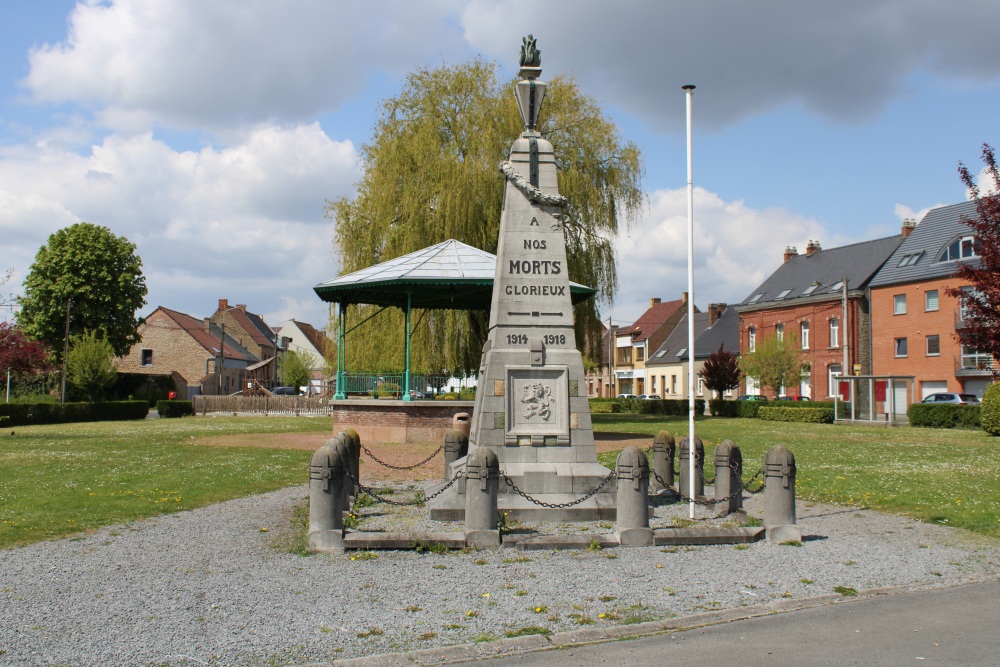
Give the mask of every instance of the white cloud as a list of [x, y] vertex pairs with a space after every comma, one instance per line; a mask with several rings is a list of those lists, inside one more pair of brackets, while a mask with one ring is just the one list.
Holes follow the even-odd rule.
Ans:
[[456, 0], [433, 0], [417, 3], [395, 0], [379, 3], [377, 10], [367, 3], [333, 2], [326, 0], [213, 0], [113, 1], [78, 3], [69, 18], [69, 34], [64, 42], [36, 47], [29, 56], [30, 70], [24, 82], [35, 101], [79, 104], [97, 111], [102, 122], [115, 129], [132, 133], [148, 129], [153, 124], [200, 129], [270, 121], [297, 122], [310, 120], [356, 94], [377, 67], [399, 73], [431, 56], [444, 57], [461, 48], [461, 35], [452, 18], [459, 7]]
[[[818, 222], [784, 209], [757, 210], [746, 206], [742, 201], [727, 202], [715, 194], [695, 187], [694, 218], [695, 232], [694, 255], [695, 304], [701, 309], [714, 302], [738, 303], [781, 264], [785, 246], [792, 245], [803, 251], [808, 240], [817, 239], [825, 247], [835, 247], [847, 241], [827, 230]], [[618, 239], [620, 291], [613, 308], [615, 322], [631, 323], [647, 308], [651, 297], [659, 297], [665, 301], [677, 299], [688, 289], [687, 270], [687, 236], [688, 222], [686, 189], [657, 190], [650, 194], [650, 209], [640, 225]]]
[[939, 203], [916, 210], [905, 204], [896, 203], [894, 207], [894, 214], [901, 220], [912, 219], [919, 223], [930, 210], [941, 207], [947, 204]]
[[766, 3], [725, 0], [710, 2], [675, 1], [610, 3], [599, 0], [472, 0], [462, 14], [462, 26], [472, 47], [510, 64], [526, 31], [537, 36], [547, 74], [572, 71], [605, 103], [626, 109], [655, 127], [681, 128], [684, 117], [681, 85], [697, 84], [699, 124], [715, 128], [786, 105], [800, 105], [841, 122], [871, 118], [907, 87], [909, 78], [921, 68], [973, 86], [996, 82], [1000, 76], [1000, 44], [993, 33], [1000, 18], [1000, 5], [990, 0], [969, 0], [958, 10], [949, 3], [888, 0], [849, 0], [833, 3], [804, 3], [799, 0], [778, 0]]
[[317, 123], [286, 128], [264, 125], [247, 132], [241, 141], [225, 148], [178, 152], [147, 134], [129, 137], [112, 135], [83, 155], [41, 144], [0, 149], [0, 232], [4, 237], [5, 255], [17, 271], [16, 282], [23, 279], [37, 250], [55, 230], [81, 220], [103, 225], [137, 244], [149, 288], [149, 310], [160, 304], [196, 315], [206, 314], [219, 297], [246, 304], [256, 312], [279, 312], [289, 296], [304, 304], [315, 303], [311, 312], [294, 314], [298, 319], [325, 318], [326, 307], [312, 292], [312, 286], [336, 274], [332, 252], [332, 226], [324, 217], [324, 200], [349, 194], [359, 176], [356, 152], [351, 142], [332, 141]]

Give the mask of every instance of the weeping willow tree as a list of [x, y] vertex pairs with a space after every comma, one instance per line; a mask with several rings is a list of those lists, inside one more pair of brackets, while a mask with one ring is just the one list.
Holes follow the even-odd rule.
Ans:
[[[335, 221], [335, 247], [346, 274], [452, 238], [496, 254], [505, 180], [497, 168], [524, 127], [513, 96], [513, 81], [499, 81], [497, 64], [476, 60], [461, 65], [417, 70], [409, 75], [399, 95], [383, 101], [372, 140], [360, 149], [364, 172], [354, 199], [343, 198], [327, 203], [327, 217]], [[564, 216], [569, 279], [598, 289], [597, 298], [576, 306], [577, 341], [583, 353], [600, 348], [597, 306], [610, 301], [617, 289], [614, 241], [621, 226], [634, 220], [645, 202], [639, 185], [644, 171], [638, 147], [625, 140], [593, 99], [582, 93], [573, 78], [559, 77], [549, 80], [539, 129], [553, 145], [558, 165], [559, 192], [570, 200]], [[473, 371], [478, 365], [488, 326], [487, 312], [415, 311], [411, 358], [413, 371]], [[352, 332], [346, 345], [346, 368], [366, 371], [397, 370], [403, 367], [403, 313], [389, 308]], [[375, 313], [376, 307], [354, 305], [347, 310], [348, 329]]]

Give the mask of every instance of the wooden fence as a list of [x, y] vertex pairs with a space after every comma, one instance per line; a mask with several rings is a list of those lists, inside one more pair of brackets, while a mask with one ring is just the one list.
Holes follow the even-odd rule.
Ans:
[[246, 414], [313, 415], [331, 415], [333, 407], [328, 399], [323, 398], [296, 396], [225, 396], [197, 395], [192, 398], [195, 412], [199, 414], [214, 413]]

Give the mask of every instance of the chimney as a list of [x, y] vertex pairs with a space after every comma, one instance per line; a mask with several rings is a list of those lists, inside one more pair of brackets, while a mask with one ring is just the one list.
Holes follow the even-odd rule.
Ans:
[[806, 250], [806, 256], [810, 256], [816, 252], [820, 251], [821, 247], [819, 241], [810, 240], [807, 245]]
[[710, 328], [721, 316], [727, 308], [727, 304], [723, 303], [711, 303], [708, 305], [709, 321]]
[[218, 302], [218, 309], [219, 311], [223, 311], [227, 309], [228, 307], [228, 300], [226, 299], [219, 299]]
[[661, 298], [650, 298], [650, 308], [651, 308], [661, 303]]
[[904, 239], [908, 237], [912, 232], [915, 228], [917, 224], [915, 219], [904, 219], [902, 224], [901, 235]]
[[206, 332], [210, 332], [211, 330], [211, 322], [210, 318], [205, 317], [207, 318], [204, 318], [204, 327]]
[[784, 253], [783, 261], [786, 262], [793, 257], [798, 255], [797, 248], [794, 246], [786, 246]]
[[687, 304], [688, 300], [688, 292], [684, 291], [681, 296], [682, 304]]

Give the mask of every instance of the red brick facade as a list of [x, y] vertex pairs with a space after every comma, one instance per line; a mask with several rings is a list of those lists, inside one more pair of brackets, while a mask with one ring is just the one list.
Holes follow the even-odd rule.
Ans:
[[400, 443], [429, 442], [443, 443], [445, 435], [451, 429], [454, 415], [461, 413], [473, 414], [474, 401], [423, 401], [407, 402], [391, 400], [362, 399], [336, 402], [333, 412], [333, 434], [348, 428], [355, 429], [363, 442], [396, 442]]
[[[963, 365], [962, 349], [956, 332], [960, 326], [959, 300], [946, 294], [948, 287], [958, 287], [962, 284], [952, 276], [924, 281], [873, 288], [871, 292], [872, 309], [877, 314], [873, 322], [873, 370], [876, 375], [915, 375], [917, 399], [931, 391], [965, 392], [968, 381], [981, 381], [989, 376], [988, 371], [962, 367], [975, 360], [967, 356]], [[905, 313], [897, 313], [897, 295], [905, 302]], [[905, 355], [898, 353], [899, 340], [906, 340]], [[935, 291], [937, 299], [936, 309], [932, 301]], [[932, 298], [928, 309], [928, 293]]]
[[[866, 358], [867, 336], [859, 336], [859, 328], [864, 331], [867, 309], [862, 299], [855, 297], [848, 299], [847, 309], [848, 319], [849, 369], [843, 369], [844, 343], [843, 303], [841, 299], [832, 299], [782, 307], [740, 312], [740, 349], [743, 354], [750, 350], [750, 330], [752, 326], [757, 342], [776, 335], [776, 325], [783, 324], [785, 337], [793, 335], [799, 338], [802, 349], [802, 361], [809, 365], [803, 376], [808, 382], [808, 392], [814, 400], [825, 400], [833, 394], [829, 381], [831, 366], [840, 366], [842, 373], [852, 371], [854, 364], [861, 363], [863, 373], [870, 373], [870, 364]], [[803, 395], [803, 384], [784, 388], [787, 395]], [[837, 320], [836, 344], [831, 344], [831, 322]], [[806, 344], [802, 344], [803, 323], [808, 323], [808, 340]], [[760, 388], [759, 393], [774, 399], [774, 392], [767, 388]], [[746, 392], [745, 381], [742, 390]]]

